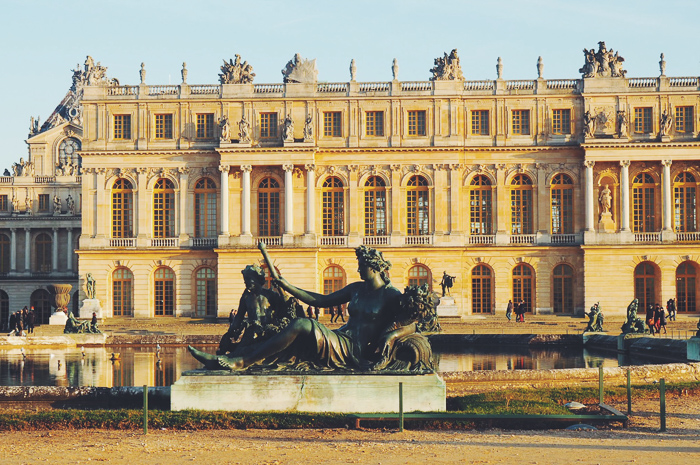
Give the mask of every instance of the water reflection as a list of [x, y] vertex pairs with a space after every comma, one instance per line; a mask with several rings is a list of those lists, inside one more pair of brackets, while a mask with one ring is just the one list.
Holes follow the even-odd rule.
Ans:
[[[58, 386], [169, 386], [177, 380], [183, 371], [201, 368], [200, 364], [191, 357], [184, 346], [162, 347], [159, 352], [153, 346], [110, 346], [112, 347], [84, 348], [84, 356], [79, 348], [46, 348], [24, 349], [24, 356], [20, 348], [0, 350], [0, 385], [11, 386], [53, 385]], [[540, 350], [512, 347], [444, 349], [434, 354], [441, 372], [454, 371], [583, 368], [610, 367], [658, 363], [650, 360], [626, 359], [607, 352], [591, 352], [584, 349]], [[206, 346], [203, 350], [214, 351], [213, 346]]]

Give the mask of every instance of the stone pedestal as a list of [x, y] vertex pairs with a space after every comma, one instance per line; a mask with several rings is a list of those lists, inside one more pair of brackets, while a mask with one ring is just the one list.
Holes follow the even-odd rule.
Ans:
[[103, 313], [99, 299], [84, 299], [81, 306], [79, 310], [79, 318], [84, 319], [92, 319], [93, 312], [96, 313], [97, 319], [102, 319], [106, 316]]
[[440, 297], [440, 302], [437, 308], [438, 317], [460, 317], [459, 309], [455, 302], [454, 298], [450, 296], [446, 296], [444, 297]]
[[687, 340], [687, 357], [688, 361], [700, 361], [700, 338], [696, 337], [693, 337]]
[[606, 233], [614, 233], [616, 230], [615, 224], [612, 219], [612, 216], [610, 212], [605, 212], [601, 214], [601, 218], [598, 224], [598, 231]]
[[67, 319], [67, 314], [62, 311], [56, 311], [50, 316], [49, 321], [49, 325], [56, 325], [65, 326], [66, 323], [68, 318]]
[[446, 384], [437, 374], [415, 375], [365, 374], [256, 374], [222, 371], [193, 370], [185, 372], [171, 387], [171, 411], [188, 409], [261, 412], [270, 411], [321, 412], [348, 413], [397, 413], [399, 408], [399, 383], [403, 383], [403, 403], [405, 412], [424, 411], [446, 411]]

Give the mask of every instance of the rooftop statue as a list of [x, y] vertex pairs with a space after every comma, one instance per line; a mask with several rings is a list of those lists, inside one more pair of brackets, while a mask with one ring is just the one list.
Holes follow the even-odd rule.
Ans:
[[221, 68], [221, 72], [219, 75], [219, 80], [221, 84], [248, 84], [253, 82], [255, 76], [252, 65], [248, 64], [247, 61], [241, 63], [241, 57], [237, 53], [235, 56], [235, 62], [232, 58], [227, 62], [223, 60], [224, 64]]
[[622, 69], [622, 63], [626, 60], [616, 52], [613, 55], [613, 49], [608, 50], [604, 41], [598, 42], [599, 47], [597, 52], [593, 49], [588, 50], [584, 49], [585, 62], [583, 67], [578, 70], [584, 78], [607, 77], [625, 77], [627, 71]]
[[450, 54], [444, 53], [444, 57], [435, 58], [434, 63], [434, 67], [430, 70], [432, 74], [431, 81], [442, 80], [463, 80], [464, 78], [460, 64], [460, 61], [457, 53], [457, 49], [453, 49]]
[[318, 72], [316, 68], [316, 60], [303, 59], [300, 54], [297, 53], [292, 60], [289, 61], [281, 72], [283, 76], [283, 83], [316, 83]]
[[73, 91], [77, 91], [80, 87], [87, 86], [103, 85], [104, 86], [115, 86], [119, 85], [119, 81], [116, 79], [108, 79], [106, 76], [107, 67], [101, 66], [100, 62], [94, 63], [92, 56], [87, 56], [82, 70], [79, 64], [73, 72], [73, 83], [71, 89]]
[[261, 241], [259, 245], [275, 284], [302, 302], [315, 307], [332, 307], [347, 303], [348, 319], [346, 324], [339, 329], [331, 330], [314, 319], [296, 318], [277, 334], [268, 339], [253, 341], [251, 345], [237, 348], [225, 355], [213, 355], [189, 347], [190, 353], [208, 369], [242, 370], [254, 367], [259, 369], [328, 370], [362, 371], [377, 370], [424, 372], [433, 370], [430, 345], [426, 338], [418, 333], [437, 327], [435, 308], [438, 297], [425, 286], [407, 288], [404, 294], [391, 285], [387, 272], [391, 266], [376, 249], [360, 246], [356, 251], [361, 281], [352, 283], [340, 290], [328, 295], [307, 291], [294, 286], [276, 272], [264, 245]]

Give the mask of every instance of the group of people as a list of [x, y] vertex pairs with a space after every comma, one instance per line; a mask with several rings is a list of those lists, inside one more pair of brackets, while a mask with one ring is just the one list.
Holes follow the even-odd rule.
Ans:
[[29, 310], [26, 305], [24, 308], [9, 315], [7, 331], [8, 330], [8, 336], [24, 336], [28, 334], [33, 334], [36, 318], [33, 305]]
[[513, 304], [512, 300], [509, 299], [507, 306], [506, 312], [506, 316], [509, 322], [512, 321], [512, 314], [515, 313], [516, 317], [516, 322], [524, 322], [524, 316], [527, 311], [527, 306], [523, 300], [516, 304]]
[[675, 299], [673, 298], [668, 300], [665, 309], [658, 303], [654, 305], [650, 304], [647, 307], [645, 320], [651, 335], [659, 334], [663, 328], [664, 335], [667, 332], [666, 328], [667, 324], [667, 316], [669, 321], [676, 321], [676, 306]]
[[[339, 318], [345, 323], [344, 308], [340, 305], [328, 307], [329, 312], [331, 316], [330, 323], [337, 322]], [[308, 305], [306, 312], [308, 317], [317, 321], [319, 320], [320, 312], [320, 308]]]

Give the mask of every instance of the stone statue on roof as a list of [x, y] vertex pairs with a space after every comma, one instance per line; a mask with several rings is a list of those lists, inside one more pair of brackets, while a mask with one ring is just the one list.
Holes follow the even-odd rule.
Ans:
[[297, 53], [292, 60], [289, 61], [281, 71], [284, 83], [316, 83], [318, 72], [316, 68], [316, 60], [303, 59], [299, 53]]
[[607, 77], [625, 77], [627, 71], [622, 68], [622, 64], [625, 60], [619, 53], [607, 48], [603, 40], [598, 43], [598, 51], [584, 49], [585, 62], [583, 67], [578, 70], [584, 78]]
[[444, 53], [444, 57], [435, 58], [434, 63], [434, 67], [430, 70], [432, 74], [431, 81], [442, 80], [463, 80], [464, 78], [457, 52], [457, 49], [453, 49], [450, 54]]
[[219, 75], [219, 80], [221, 84], [248, 84], [253, 82], [255, 75], [253, 72], [253, 67], [245, 61], [241, 62], [241, 56], [236, 53], [235, 60], [231, 59], [227, 62], [223, 60], [224, 64], [221, 68], [221, 72]]

